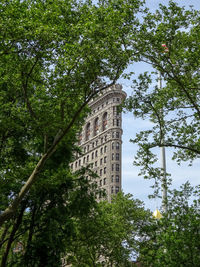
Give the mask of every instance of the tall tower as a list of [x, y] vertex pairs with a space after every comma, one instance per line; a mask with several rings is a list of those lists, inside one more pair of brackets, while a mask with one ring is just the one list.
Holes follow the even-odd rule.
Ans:
[[113, 85], [92, 101], [89, 104], [91, 111], [81, 132], [79, 140], [79, 144], [82, 149], [84, 155], [78, 157], [71, 167], [74, 171], [78, 170], [81, 166], [85, 166], [91, 164], [93, 170], [99, 175], [98, 186], [106, 190], [108, 201], [111, 201], [112, 194], [118, 193], [121, 189], [121, 172], [122, 142], [121, 138], [123, 133], [122, 128], [122, 118], [121, 114], [117, 112], [117, 107], [126, 97], [126, 93], [122, 89], [122, 85]]

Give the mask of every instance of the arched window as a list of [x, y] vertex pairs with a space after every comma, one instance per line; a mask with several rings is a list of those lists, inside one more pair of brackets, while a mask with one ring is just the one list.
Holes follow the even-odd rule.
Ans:
[[116, 175], [116, 181], [118, 184], [119, 180], [119, 175]]
[[103, 116], [103, 126], [102, 129], [103, 127], [103, 131], [107, 129], [107, 112], [105, 112]]
[[86, 126], [86, 141], [89, 140], [90, 134], [90, 124], [89, 122]]
[[97, 117], [94, 122], [94, 136], [96, 136], [99, 132], [99, 118]]
[[119, 171], [119, 164], [116, 164], [116, 171]]
[[113, 141], [112, 146], [112, 151], [114, 148], [115, 143]]
[[118, 162], [119, 158], [120, 160], [119, 153], [116, 153], [116, 159]]
[[118, 141], [116, 144], [116, 149], [119, 150], [120, 149], [120, 145]]
[[113, 189], [113, 186], [111, 186], [111, 191], [112, 195], [114, 191]]

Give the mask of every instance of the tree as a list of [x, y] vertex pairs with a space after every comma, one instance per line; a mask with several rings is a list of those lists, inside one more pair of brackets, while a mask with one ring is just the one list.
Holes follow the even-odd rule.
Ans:
[[[170, 1], [168, 6], [160, 5], [160, 9], [155, 11], [153, 14], [149, 12], [144, 16], [138, 32], [133, 39], [133, 46], [137, 47], [138, 55], [138, 60], [152, 65], [155, 71], [150, 74], [146, 73], [141, 74], [137, 80], [133, 81], [133, 95], [127, 99], [126, 108], [132, 111], [136, 117], [144, 119], [149, 118], [154, 125], [151, 129], [138, 133], [132, 142], [136, 143], [140, 146], [136, 157], [135, 164], [142, 167], [141, 174], [147, 177], [153, 178], [157, 180], [161, 175], [161, 170], [158, 168], [153, 168], [157, 158], [152, 149], [152, 148], [164, 146], [174, 148], [173, 159], [179, 163], [182, 161], [189, 161], [191, 165], [193, 160], [199, 158], [200, 153], [199, 132], [200, 109], [199, 94], [200, 77], [199, 72], [200, 53], [199, 48], [199, 11], [193, 9], [187, 10]], [[163, 80], [163, 87], [161, 89], [154, 85], [157, 78], [158, 72], [160, 72]]]
[[136, 256], [138, 252], [138, 235], [141, 228], [149, 215], [149, 212], [144, 210], [142, 202], [136, 199], [133, 199], [130, 194], [126, 195], [122, 193], [118, 193], [113, 199], [111, 203], [104, 201], [98, 203], [97, 208], [92, 211], [89, 216], [84, 216], [80, 219], [76, 220], [77, 227], [67, 248], [67, 261], [73, 265], [71, 266], [112, 266], [117, 264], [117, 266], [130, 266], [130, 261], [131, 257]]
[[[58, 148], [57, 153], [52, 156], [51, 160], [48, 161], [46, 170], [40, 175], [41, 179], [36, 181], [30, 192], [22, 202], [19, 210], [12, 219], [5, 224], [2, 228], [2, 232], [0, 245], [0, 266], [61, 266], [61, 255], [65, 252], [67, 243], [73, 233], [74, 225], [73, 220], [89, 214], [91, 209], [94, 209], [96, 204], [95, 196], [98, 192], [95, 181], [93, 183], [89, 183], [85, 176], [93, 178], [97, 177], [87, 168], [83, 168], [78, 172], [72, 175], [68, 166], [71, 159], [71, 147], [70, 142], [73, 142], [73, 138], [61, 148]], [[22, 244], [22, 251], [16, 251], [16, 248], [19, 243]]]
[[[188, 182], [181, 187], [181, 190], [175, 190], [170, 193], [168, 201], [169, 203], [168, 212], [167, 216], [163, 216], [161, 220], [151, 219], [146, 226], [142, 229], [142, 241], [140, 244], [140, 261], [145, 264], [145, 266], [179, 266], [199, 266], [200, 254], [199, 255], [200, 247], [200, 233], [199, 224], [200, 220], [199, 205], [199, 186], [195, 189], [190, 186]], [[191, 202], [190, 197], [194, 198], [192, 204]]]
[[0, 44], [0, 74], [1, 78], [0, 85], [0, 104], [1, 108], [0, 117], [1, 126], [0, 131], [1, 189], [0, 193], [1, 201], [0, 211], [6, 210], [0, 214], [0, 226], [12, 218], [32, 187], [48, 168], [47, 163], [70, 138], [76, 134], [87, 111], [87, 103], [99, 93], [116, 82], [129, 62], [132, 52], [124, 47], [130, 42], [129, 29], [136, 28], [138, 23], [136, 15], [142, 4], [140, 0], [129, 0], [125, 1], [117, 0], [100, 1], [95, 5], [88, 1], [78, 1], [74, 0], [64, 1], [45, 1], [39, 0], [35, 1], [3, 0], [0, 4], [1, 15], [0, 22], [1, 31]]

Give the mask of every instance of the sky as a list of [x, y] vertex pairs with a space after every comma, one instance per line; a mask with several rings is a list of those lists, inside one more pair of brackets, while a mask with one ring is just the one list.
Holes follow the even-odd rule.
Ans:
[[[137, 148], [137, 144], [130, 143], [129, 139], [134, 139], [136, 133], [142, 130], [146, 130], [151, 127], [151, 123], [147, 120], [143, 121], [139, 119], [135, 119], [131, 113], [122, 114], [123, 135], [122, 142], [123, 140], [122, 149], [122, 188], [125, 193], [131, 193], [133, 197], [141, 200], [145, 203], [145, 207], [154, 210], [161, 204], [159, 199], [149, 200], [148, 195], [153, 193], [153, 189], [149, 187], [153, 185], [153, 181], [149, 180], [145, 180], [142, 176], [138, 176], [139, 168], [133, 165], [134, 156], [136, 155]], [[171, 160], [172, 153], [171, 149], [166, 148], [166, 160], [167, 172], [170, 173], [173, 180], [171, 188], [179, 189], [180, 185], [188, 181], [193, 185], [200, 184], [200, 164], [199, 160], [195, 160], [192, 167], [188, 167], [188, 163], [182, 163], [180, 167], [175, 162]], [[129, 66], [135, 74], [135, 76], [145, 71], [151, 71], [151, 67], [144, 63], [136, 63], [131, 66]], [[189, 7], [189, 5], [193, 5], [196, 9], [200, 10], [200, 0], [176, 0], [177, 3], [182, 6]], [[152, 12], [158, 7], [160, 3], [167, 5], [169, 1], [167, 0], [146, 0], [146, 3]], [[122, 84], [124, 90], [129, 97], [132, 91], [130, 82], [122, 81], [118, 81]], [[158, 151], [159, 159], [161, 154]]]

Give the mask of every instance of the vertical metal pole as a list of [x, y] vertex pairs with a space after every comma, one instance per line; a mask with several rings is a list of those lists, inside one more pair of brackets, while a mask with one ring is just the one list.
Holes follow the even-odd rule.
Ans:
[[[167, 211], [167, 188], [166, 171], [166, 163], [165, 148], [163, 145], [161, 148], [161, 167], [163, 171], [162, 174], [162, 208], [164, 213], [168, 212]], [[159, 70], [158, 75], [158, 89], [162, 89], [162, 83], [161, 74]], [[164, 142], [164, 136], [163, 136], [161, 141]], [[162, 109], [161, 111], [161, 115], [163, 115]]]

